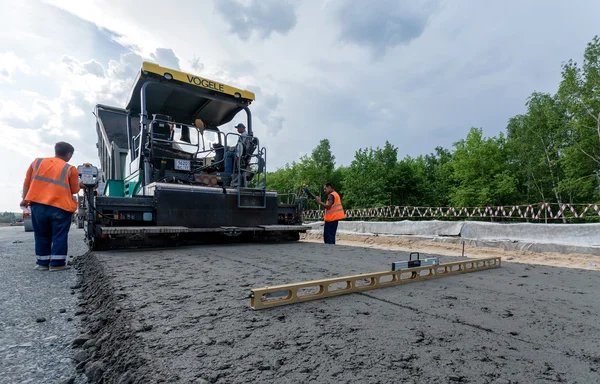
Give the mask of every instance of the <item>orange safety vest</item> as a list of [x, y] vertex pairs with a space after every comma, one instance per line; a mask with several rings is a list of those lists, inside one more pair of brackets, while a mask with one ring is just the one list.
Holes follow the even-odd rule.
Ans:
[[73, 199], [73, 194], [78, 193], [80, 189], [78, 183], [75, 192], [71, 187], [70, 179], [73, 174], [78, 178], [78, 172], [75, 167], [58, 158], [55, 157], [51, 158], [38, 158], [32, 163], [28, 172], [29, 180], [25, 179], [25, 186], [29, 187], [25, 200], [29, 202], [33, 202], [53, 206], [74, 213], [77, 209], [77, 204]]
[[334, 191], [334, 192], [330, 193], [334, 196], [334, 202], [330, 209], [325, 209], [324, 216], [324, 221], [327, 222], [335, 221], [345, 219], [345, 214], [341, 203], [341, 199], [338, 193]]

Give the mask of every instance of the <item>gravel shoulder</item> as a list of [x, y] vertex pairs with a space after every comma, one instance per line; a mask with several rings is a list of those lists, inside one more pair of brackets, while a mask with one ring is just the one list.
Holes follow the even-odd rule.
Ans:
[[[498, 248], [469, 246], [465, 244], [464, 251], [465, 257], [502, 257], [505, 262], [531, 264], [600, 271], [600, 256], [587, 254], [565, 254], [549, 252], [541, 252], [506, 250]], [[417, 240], [404, 237], [363, 235], [355, 234], [337, 234], [336, 241], [339, 245], [354, 246], [377, 249], [412, 252], [417, 251], [427, 254], [435, 254], [449, 256], [461, 256], [463, 251], [463, 244]], [[302, 241], [317, 243], [323, 243], [322, 234], [307, 233], [301, 236]]]
[[[0, 303], [2, 303], [0, 321], [0, 383], [55, 383], [71, 379], [76, 383], [85, 382], [85, 377], [76, 374], [72, 358], [75, 353], [71, 347], [71, 342], [79, 335], [79, 323], [75, 316], [77, 300], [70, 287], [76, 284], [76, 273], [74, 269], [57, 272], [40, 271], [34, 270], [35, 258], [33, 232], [25, 232], [23, 227], [0, 227]], [[70, 234], [69, 255], [81, 256], [86, 250], [82, 233], [72, 228]]]
[[[361, 381], [372, 383], [545, 383], [558, 382], [581, 383], [600, 382], [600, 326], [597, 322], [597, 310], [600, 306], [600, 276], [597, 271], [503, 261], [501, 268], [392, 287], [356, 294], [257, 311], [249, 309], [250, 288], [390, 269], [390, 262], [408, 258], [408, 252], [342, 245], [330, 246], [314, 242], [302, 242], [288, 244], [227, 245], [96, 253], [79, 259], [77, 265], [83, 275], [82, 297], [87, 317], [86, 326], [93, 341], [86, 349], [93, 357], [86, 365], [88, 376], [104, 377], [105, 382], [138, 383], [170, 382], [195, 383], [350, 383]], [[461, 258], [441, 255], [443, 263]], [[468, 256], [479, 257], [473, 250]]]

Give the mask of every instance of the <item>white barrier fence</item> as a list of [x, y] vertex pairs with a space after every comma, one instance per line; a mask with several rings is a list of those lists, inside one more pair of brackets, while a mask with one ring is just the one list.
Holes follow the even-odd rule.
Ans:
[[[344, 210], [348, 219], [366, 219], [370, 218], [391, 219], [442, 218], [488, 218], [511, 219], [552, 220], [559, 220], [571, 218], [580, 219], [595, 217], [600, 218], [600, 207], [596, 204], [572, 204], [541, 203], [532, 205], [498, 206], [470, 207], [428, 207], [394, 206]], [[323, 210], [307, 210], [303, 212], [303, 220], [323, 220]]]

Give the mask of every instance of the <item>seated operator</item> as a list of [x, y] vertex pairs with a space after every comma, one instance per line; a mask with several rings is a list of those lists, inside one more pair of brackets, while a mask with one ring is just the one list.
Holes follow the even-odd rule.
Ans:
[[[237, 129], [239, 136], [238, 142], [236, 145], [241, 143], [245, 147], [249, 143], [250, 137], [246, 131], [245, 124], [239, 123], [234, 127]], [[225, 155], [225, 172], [229, 172], [232, 173], [235, 159], [236, 153], [235, 149], [232, 151], [228, 149]], [[234, 148], [236, 147], [231, 147]]]
[[247, 144], [249, 140], [249, 136], [247, 132], [246, 133], [246, 128], [244, 124], [240, 123], [238, 123], [235, 127], [240, 135], [238, 142], [239, 144], [240, 142], [244, 145], [248, 145]]

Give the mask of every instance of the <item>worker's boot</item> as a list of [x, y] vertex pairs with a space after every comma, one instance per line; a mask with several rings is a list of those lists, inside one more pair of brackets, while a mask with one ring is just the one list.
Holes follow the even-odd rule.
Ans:
[[72, 267], [68, 265], [64, 265], [62, 266], [57, 266], [55, 267], [51, 266], [49, 267], [49, 271], [58, 271], [67, 270], [71, 268]]
[[34, 270], [46, 270], [46, 271], [50, 268], [47, 266], [36, 264], [36, 267], [35, 265]]

